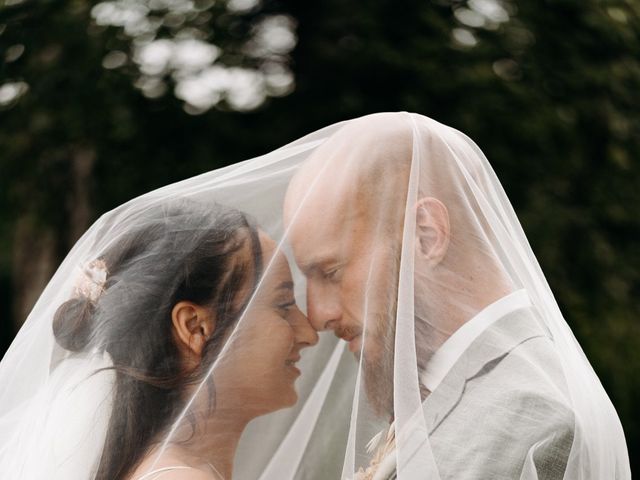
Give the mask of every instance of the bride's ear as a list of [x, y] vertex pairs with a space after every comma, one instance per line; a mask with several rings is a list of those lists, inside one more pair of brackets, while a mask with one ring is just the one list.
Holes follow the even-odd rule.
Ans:
[[450, 233], [450, 226], [448, 210], [444, 204], [435, 198], [431, 197], [423, 197], [416, 204], [416, 230], [417, 250], [422, 258], [426, 260], [432, 266], [437, 265], [444, 257], [449, 247]]
[[212, 335], [215, 328], [215, 322], [212, 313], [208, 309], [189, 301], [179, 301], [173, 308], [171, 314], [174, 334], [179, 346], [180, 350], [186, 351], [199, 360], [207, 340]]

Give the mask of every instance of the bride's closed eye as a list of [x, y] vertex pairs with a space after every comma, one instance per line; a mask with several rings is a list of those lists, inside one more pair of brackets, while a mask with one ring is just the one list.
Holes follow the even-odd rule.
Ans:
[[289, 314], [296, 305], [295, 298], [291, 297], [286, 298], [281, 298], [276, 301], [273, 307], [278, 310], [281, 315], [286, 319]]
[[279, 284], [275, 292], [275, 297], [272, 302], [272, 308], [277, 311], [285, 320], [289, 314], [297, 304], [293, 292], [293, 282], [288, 280]]
[[276, 305], [278, 309], [285, 310], [285, 311], [292, 307], [296, 305], [295, 299], [290, 299], [292, 300], [287, 300], [282, 303], [280, 303]]

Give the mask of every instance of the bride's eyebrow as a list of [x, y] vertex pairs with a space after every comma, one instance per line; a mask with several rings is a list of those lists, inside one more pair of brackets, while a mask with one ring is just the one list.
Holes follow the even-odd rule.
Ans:
[[280, 289], [287, 290], [292, 290], [294, 289], [294, 285], [293, 281], [283, 281], [275, 288], [278, 290], [282, 290]]

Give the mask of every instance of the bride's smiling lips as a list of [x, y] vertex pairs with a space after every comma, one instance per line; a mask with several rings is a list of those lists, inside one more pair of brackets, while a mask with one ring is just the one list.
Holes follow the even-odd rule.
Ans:
[[296, 375], [300, 375], [301, 371], [297, 368], [296, 364], [300, 359], [301, 358], [299, 354], [295, 356], [290, 358], [289, 358], [285, 361], [285, 365], [287, 368], [292, 370]]

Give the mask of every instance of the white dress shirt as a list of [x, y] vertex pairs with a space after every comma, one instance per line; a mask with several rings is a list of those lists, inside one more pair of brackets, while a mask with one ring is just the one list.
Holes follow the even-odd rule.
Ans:
[[514, 311], [532, 306], [531, 301], [525, 289], [521, 289], [511, 293], [489, 305], [460, 327], [444, 342], [429, 361], [420, 377], [421, 382], [430, 392], [434, 392], [446, 375], [469, 346], [478, 336], [497, 320]]

